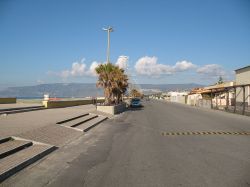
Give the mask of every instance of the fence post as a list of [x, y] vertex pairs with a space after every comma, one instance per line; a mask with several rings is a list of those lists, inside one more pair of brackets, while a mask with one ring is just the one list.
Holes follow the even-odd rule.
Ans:
[[213, 105], [212, 94], [212, 88], [211, 90], [210, 96], [211, 98], [211, 109], [213, 109]]
[[227, 90], [226, 101], [226, 110], [228, 110], [229, 102], [229, 90]]
[[234, 114], [236, 111], [236, 87], [234, 87]]
[[218, 96], [217, 98], [218, 94], [215, 94], [216, 100], [216, 109], [218, 109]]
[[244, 116], [245, 112], [245, 86], [241, 87], [243, 88], [243, 106], [242, 113]]

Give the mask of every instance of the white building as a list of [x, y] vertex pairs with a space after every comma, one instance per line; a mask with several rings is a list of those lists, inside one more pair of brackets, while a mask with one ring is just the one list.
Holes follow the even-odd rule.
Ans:
[[242, 104], [244, 99], [243, 97], [244, 89], [245, 91], [245, 104], [249, 106], [250, 106], [250, 66], [248, 66], [235, 70], [236, 74], [236, 86], [242, 85], [242, 87], [237, 87], [236, 92], [236, 102], [238, 105]]
[[181, 103], [185, 104], [186, 103], [186, 99], [188, 94], [188, 92], [168, 92], [168, 94], [170, 97], [170, 101], [173, 102]]
[[196, 94], [192, 94], [188, 95], [187, 100], [187, 104], [193, 106], [197, 106], [199, 102], [200, 99], [202, 99], [202, 95], [199, 93], [194, 93]]
[[212, 98], [213, 106], [226, 106], [227, 104], [227, 99], [228, 101], [228, 105], [233, 105], [235, 103], [234, 100], [234, 95], [233, 86], [235, 86], [235, 82], [233, 81], [228, 81], [230, 82], [226, 82], [219, 84], [218, 84], [211, 86], [204, 87], [204, 89], [206, 89], [211, 90], [214, 95], [214, 96], [213, 100]]

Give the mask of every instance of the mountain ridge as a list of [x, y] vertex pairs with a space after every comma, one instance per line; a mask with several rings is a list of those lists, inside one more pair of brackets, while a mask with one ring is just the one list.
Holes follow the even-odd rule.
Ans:
[[[44, 94], [48, 94], [52, 97], [82, 97], [93, 96], [91, 97], [103, 96], [103, 89], [101, 88], [96, 88], [96, 84], [94, 83], [54, 83], [50, 84], [42, 84], [31, 86], [10, 87], [4, 90], [0, 90], [0, 97], [43, 97]], [[156, 92], [172, 91], [183, 90], [190, 90], [193, 88], [197, 87], [201, 87], [205, 85], [202, 85], [193, 83], [190, 83], [186, 84], [140, 84], [136, 86], [142, 89], [142, 91], [148, 94]]]

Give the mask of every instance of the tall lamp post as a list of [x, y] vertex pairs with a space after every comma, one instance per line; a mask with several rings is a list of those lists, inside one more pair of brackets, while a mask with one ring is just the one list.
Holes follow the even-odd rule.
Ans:
[[112, 27], [110, 26], [107, 28], [103, 28], [104, 31], [107, 31], [108, 36], [108, 40], [107, 53], [107, 63], [110, 63], [110, 32], [113, 32], [114, 31]]

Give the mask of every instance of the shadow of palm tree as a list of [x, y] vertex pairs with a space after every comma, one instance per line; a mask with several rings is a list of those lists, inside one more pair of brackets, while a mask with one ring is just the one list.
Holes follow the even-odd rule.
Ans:
[[129, 107], [128, 106], [127, 111], [131, 111], [144, 110], [144, 106], [142, 105], [143, 106], [135, 107]]

